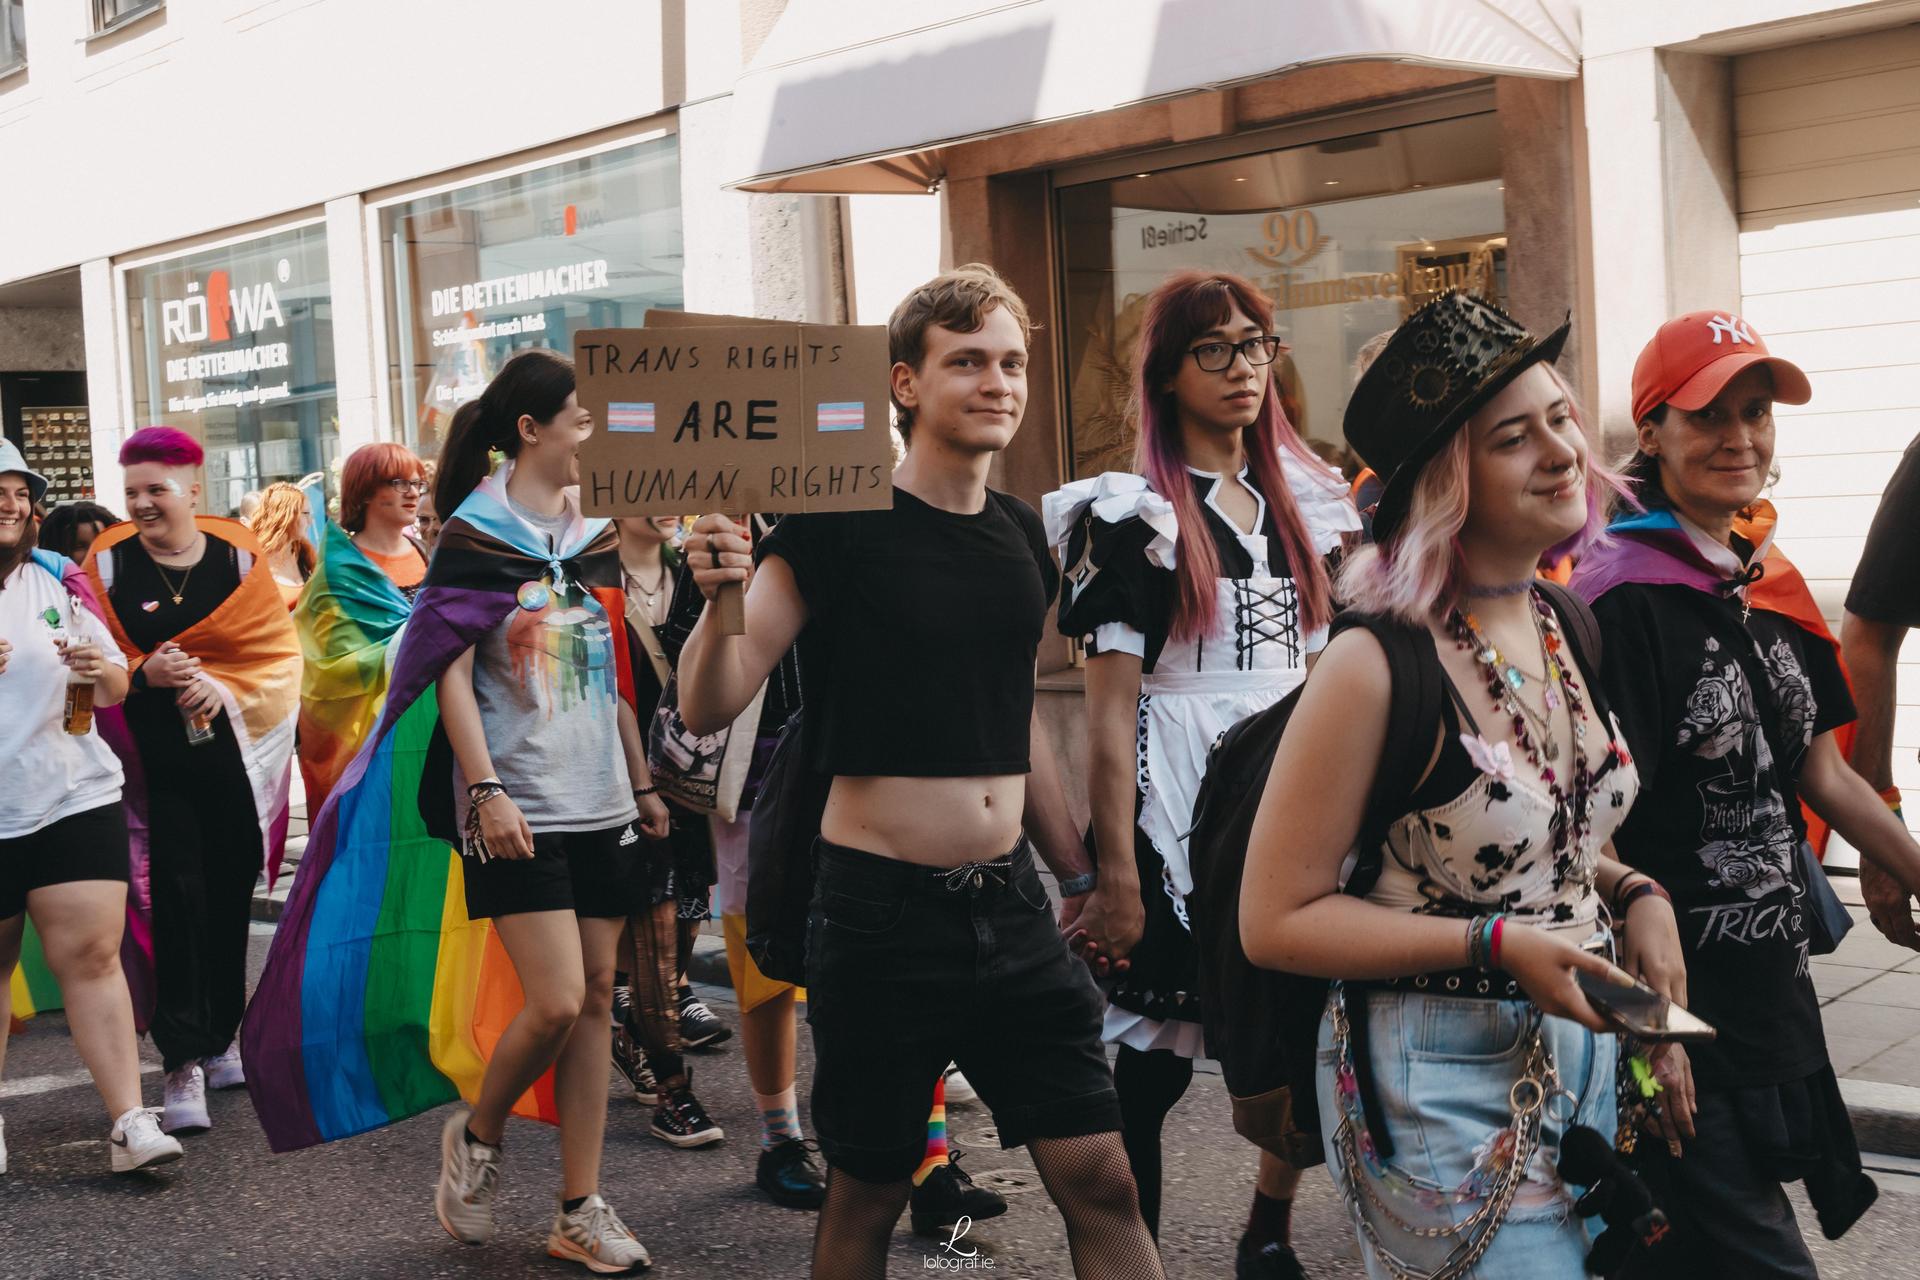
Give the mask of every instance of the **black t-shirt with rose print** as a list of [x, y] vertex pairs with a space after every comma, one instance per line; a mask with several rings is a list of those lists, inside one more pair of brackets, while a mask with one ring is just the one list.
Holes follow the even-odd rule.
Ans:
[[1806, 892], [1794, 852], [1805, 833], [1795, 782], [1813, 737], [1854, 720], [1856, 711], [1832, 645], [1779, 614], [1756, 609], [1742, 622], [1743, 604], [1683, 586], [1630, 583], [1614, 587], [1592, 603], [1607, 647], [1605, 686], [1641, 773], [1641, 794], [1614, 841], [1621, 860], [1656, 877], [1672, 895], [1688, 970], [1688, 1006], [1720, 1032], [1714, 1042], [1689, 1047], [1698, 1080], [1719, 1087], [1757, 1087], [1797, 1080], [1827, 1066], [1828, 1058], [1809, 966]]

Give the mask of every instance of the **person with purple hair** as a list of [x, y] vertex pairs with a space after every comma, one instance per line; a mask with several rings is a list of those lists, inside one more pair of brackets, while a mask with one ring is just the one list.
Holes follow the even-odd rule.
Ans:
[[[1313, 456], [1287, 419], [1274, 369], [1287, 347], [1272, 331], [1272, 305], [1249, 281], [1228, 274], [1192, 271], [1171, 275], [1148, 300], [1139, 342], [1137, 469], [1074, 481], [1044, 500], [1048, 537], [1061, 551], [1068, 579], [1059, 614], [1060, 630], [1087, 643], [1091, 828], [1098, 878], [1081, 922], [1096, 965], [1112, 972], [1104, 1037], [1118, 1046], [1115, 1068], [1127, 1149], [1148, 1225], [1158, 1233], [1161, 1196], [1160, 1129], [1190, 1084], [1194, 1058], [1204, 1056], [1196, 950], [1185, 902], [1194, 885], [1186, 837], [1211, 744], [1234, 723], [1275, 703], [1299, 684], [1326, 639], [1333, 606], [1323, 558], [1360, 524], [1338, 476]], [[1241, 1276], [1300, 1276], [1287, 1240], [1289, 1209], [1299, 1171], [1264, 1152], [1253, 1207], [1236, 1259]]]
[[186, 432], [156, 425], [130, 434], [120, 451], [129, 519], [96, 537], [84, 565], [132, 678], [124, 712], [138, 767], [128, 786], [128, 806], [145, 814], [145, 865], [136, 841], [134, 880], [150, 882], [152, 1005], [149, 1028], [167, 1071], [163, 1127], [169, 1134], [210, 1128], [205, 1089], [233, 1089], [246, 1083], [235, 1038], [245, 1006], [247, 942], [254, 885], [263, 871], [275, 872], [285, 837], [300, 664], [296, 635], [258, 539], [237, 520], [196, 515], [202, 447]]

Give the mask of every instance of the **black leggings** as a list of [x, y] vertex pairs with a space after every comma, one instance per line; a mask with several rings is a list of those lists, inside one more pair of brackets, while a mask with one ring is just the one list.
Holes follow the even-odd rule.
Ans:
[[156, 997], [151, 1033], [168, 1072], [226, 1050], [235, 1037], [246, 1003], [246, 967], [252, 896], [263, 865], [262, 838], [238, 745], [222, 715], [214, 742], [188, 747], [176, 719], [166, 742], [141, 742], [141, 759], [146, 773]]
[[1193, 1075], [1193, 1061], [1168, 1050], [1139, 1051], [1123, 1044], [1118, 1050], [1113, 1074], [1121, 1112], [1123, 1144], [1137, 1185], [1142, 1214], [1151, 1233], [1157, 1241], [1161, 1206], [1162, 1184], [1162, 1131], [1165, 1118], [1187, 1091]]

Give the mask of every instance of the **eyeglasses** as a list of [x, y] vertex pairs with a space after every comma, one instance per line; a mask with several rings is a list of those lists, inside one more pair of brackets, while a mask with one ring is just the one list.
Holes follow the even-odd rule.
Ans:
[[1248, 338], [1237, 343], [1209, 342], [1190, 348], [1188, 354], [1192, 356], [1203, 372], [1222, 372], [1230, 367], [1236, 354], [1245, 358], [1250, 365], [1260, 366], [1272, 363], [1285, 345], [1278, 336], [1263, 335]]
[[409, 494], [419, 495], [426, 493], [429, 484], [423, 479], [388, 478], [385, 482], [394, 492], [404, 495]]

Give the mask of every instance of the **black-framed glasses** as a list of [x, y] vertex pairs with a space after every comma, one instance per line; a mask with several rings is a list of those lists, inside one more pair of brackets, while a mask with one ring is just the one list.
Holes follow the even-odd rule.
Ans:
[[385, 482], [394, 492], [404, 495], [410, 494], [417, 495], [424, 494], [428, 488], [428, 482], [423, 479], [388, 478]]
[[1272, 363], [1285, 345], [1278, 336], [1260, 335], [1234, 343], [1219, 341], [1203, 343], [1189, 349], [1188, 354], [1192, 356], [1203, 372], [1222, 372], [1230, 367], [1236, 354], [1245, 358], [1250, 365], [1260, 366]]

